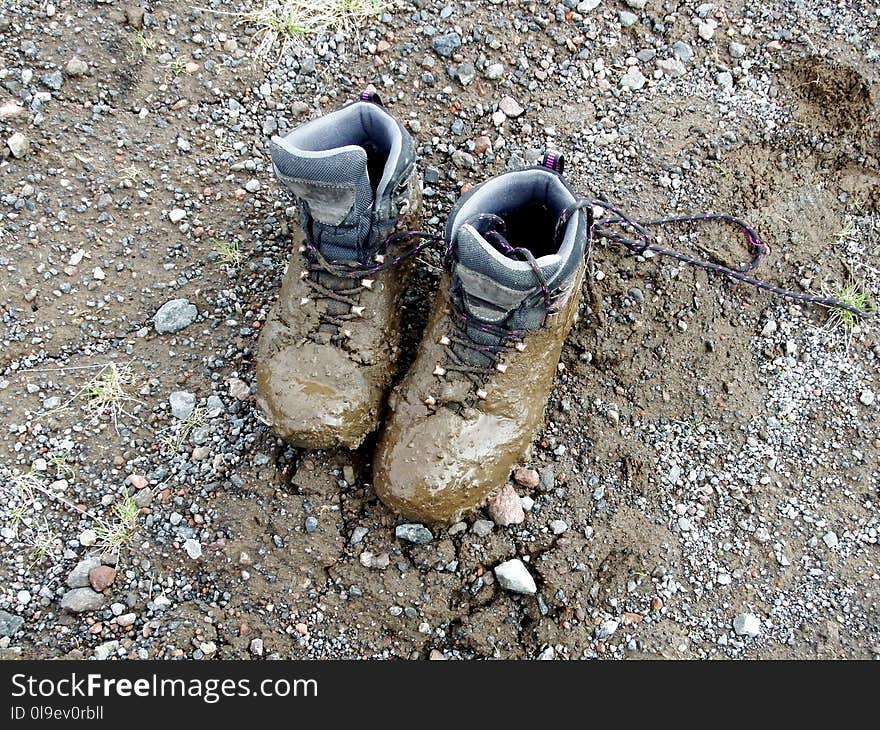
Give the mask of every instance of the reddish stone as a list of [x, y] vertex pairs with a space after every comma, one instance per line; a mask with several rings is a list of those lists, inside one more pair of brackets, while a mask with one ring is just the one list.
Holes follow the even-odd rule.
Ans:
[[102, 565], [94, 568], [89, 572], [89, 580], [91, 585], [94, 590], [100, 592], [106, 589], [115, 580], [116, 571], [111, 567]]

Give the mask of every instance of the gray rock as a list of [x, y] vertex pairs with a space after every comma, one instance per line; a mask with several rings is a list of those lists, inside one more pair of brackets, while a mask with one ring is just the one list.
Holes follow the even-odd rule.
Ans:
[[471, 532], [481, 538], [490, 535], [494, 528], [494, 521], [479, 519], [474, 522], [471, 528]]
[[317, 529], [318, 525], [318, 520], [313, 516], [308, 516], [304, 522], [304, 528], [306, 533], [310, 534], [314, 533]]
[[690, 46], [686, 43], [682, 41], [676, 41], [672, 47], [672, 52], [674, 56], [683, 62], [686, 63], [693, 59], [694, 53]]
[[593, 10], [601, 4], [601, 0], [584, 0], [577, 5], [577, 11], [580, 13], [585, 13], [589, 12]]
[[119, 640], [110, 640], [95, 647], [94, 656], [97, 661], [105, 661], [117, 652], [119, 645]]
[[190, 538], [185, 540], [184, 545], [184, 550], [191, 559], [196, 560], [202, 556], [202, 546], [197, 540]]
[[687, 72], [683, 62], [678, 57], [674, 57], [669, 59], [662, 59], [657, 61], [657, 66], [667, 75], [673, 77], [681, 77]]
[[473, 155], [462, 150], [455, 150], [451, 156], [452, 161], [455, 166], [462, 169], [473, 169], [475, 162]]
[[156, 331], [161, 334], [178, 332], [193, 323], [198, 315], [197, 308], [184, 298], [167, 301], [155, 314], [153, 320]]
[[712, 19], [707, 19], [699, 23], [698, 28], [698, 35], [703, 39], [708, 41], [712, 39], [714, 35], [717, 26], [717, 22]]
[[78, 563], [67, 577], [66, 582], [70, 588], [77, 588], [89, 586], [89, 572], [94, 568], [98, 567], [102, 564], [99, 559], [95, 557], [90, 557], [82, 560]]
[[520, 559], [516, 558], [503, 562], [494, 569], [494, 573], [501, 587], [506, 590], [517, 593], [529, 595], [534, 595], [537, 591], [537, 587], [533, 578], [524, 564]]
[[476, 77], [476, 70], [473, 63], [469, 62], [463, 62], [457, 67], [456, 74], [459, 81], [465, 86], [469, 85]]
[[620, 83], [620, 87], [632, 90], [639, 90], [646, 84], [646, 78], [637, 67], [631, 67], [621, 78]]
[[838, 546], [839, 542], [838, 536], [835, 532], [829, 531], [823, 536], [823, 540], [827, 547], [832, 549]]
[[744, 57], [747, 51], [747, 47], [743, 44], [733, 41], [729, 45], [729, 53], [732, 58], [739, 59]]
[[79, 77], [87, 75], [89, 71], [89, 67], [86, 62], [78, 58], [74, 57], [66, 64], [65, 71], [66, 74], [71, 77]]
[[170, 394], [169, 401], [172, 415], [179, 420], [186, 420], [192, 413], [196, 404], [196, 395], [185, 391], [175, 391]]
[[98, 610], [104, 606], [105, 600], [104, 596], [88, 587], [81, 587], [68, 590], [61, 599], [60, 604], [61, 608], [73, 613], [77, 613]]
[[761, 633], [761, 621], [757, 616], [751, 613], [740, 613], [733, 619], [733, 627], [736, 634], [740, 636], [756, 637]]
[[250, 193], [256, 193], [260, 188], [260, 181], [255, 178], [251, 178], [244, 186], [246, 191]]
[[63, 86], [64, 80], [62, 72], [59, 70], [44, 75], [41, 77], [41, 81], [46, 87], [56, 91], [60, 90]]
[[435, 52], [441, 56], [448, 58], [462, 45], [462, 40], [460, 35], [455, 32], [448, 33], [436, 36], [431, 40], [431, 45]]
[[364, 538], [369, 532], [368, 528], [362, 526], [358, 526], [353, 529], [351, 533], [350, 540], [350, 545], [355, 545], [361, 543]]
[[596, 628], [595, 633], [596, 639], [603, 640], [608, 638], [616, 632], [619, 627], [619, 622], [612, 619], [610, 619], [605, 621]]
[[486, 78], [490, 80], [495, 80], [499, 79], [503, 76], [504, 72], [504, 66], [500, 63], [493, 63], [486, 67], [485, 72]]
[[727, 71], [717, 73], [716, 79], [717, 83], [723, 88], [731, 88], [733, 85], [733, 78], [731, 73]]
[[864, 389], [859, 396], [859, 400], [861, 404], [866, 406], [870, 406], [874, 404], [876, 398], [875, 394], [872, 390], [868, 389]]
[[517, 100], [510, 96], [504, 96], [499, 103], [499, 109], [507, 118], [515, 118], [521, 115], [525, 110]]
[[647, 0], [625, 0], [627, 6], [633, 9], [639, 10], [643, 10], [647, 4]]
[[632, 12], [626, 11], [621, 11], [619, 14], [619, 21], [623, 27], [630, 27], [638, 22], [638, 16]]
[[9, 613], [10, 612], [0, 610], [0, 637], [11, 637], [19, 631], [24, 624], [24, 619], [17, 615]]
[[424, 544], [428, 543], [433, 539], [433, 535], [430, 530], [421, 524], [415, 523], [402, 524], [397, 526], [395, 532], [396, 538], [418, 544]]
[[16, 132], [9, 137], [6, 144], [13, 156], [17, 159], [24, 157], [28, 152], [30, 148], [30, 141], [22, 132]]

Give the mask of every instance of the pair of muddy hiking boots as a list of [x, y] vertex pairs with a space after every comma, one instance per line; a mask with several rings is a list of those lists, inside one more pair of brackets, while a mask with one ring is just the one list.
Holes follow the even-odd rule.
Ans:
[[399, 354], [401, 305], [414, 256], [433, 237], [405, 229], [418, 214], [420, 189], [412, 138], [375, 96], [367, 96], [270, 141], [274, 173], [299, 203], [300, 224], [293, 233], [294, 252], [278, 299], [265, 324], [257, 352], [257, 402], [275, 432], [294, 446], [305, 448], [358, 447], [379, 425], [387, 395], [388, 408], [373, 460], [373, 484], [380, 499], [407, 518], [434, 523], [451, 521], [482, 504], [491, 492], [504, 484], [539, 428], [563, 344], [577, 313], [589, 234], [587, 216], [574, 214], [579, 200], [561, 176], [561, 158], [548, 153], [541, 165], [499, 175], [469, 190], [452, 209], [445, 228], [445, 270], [414, 362], [400, 384], [388, 395]]

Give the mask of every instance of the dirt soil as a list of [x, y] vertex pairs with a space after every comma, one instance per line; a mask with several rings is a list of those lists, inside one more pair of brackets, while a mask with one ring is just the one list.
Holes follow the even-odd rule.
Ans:
[[[635, 256], [597, 241], [577, 324], [566, 344], [545, 421], [522, 465], [539, 472], [538, 486], [514, 485], [528, 510], [521, 525], [493, 526], [481, 512], [417, 545], [394, 537], [398, 518], [377, 499], [370, 483], [373, 438], [357, 451], [300, 451], [286, 446], [260, 421], [253, 399], [255, 343], [290, 256], [291, 200], [272, 178], [267, 138], [340, 105], [371, 84], [414, 134], [423, 172], [424, 228], [438, 230], [463, 186], [537, 159], [546, 146], [564, 151], [571, 184], [640, 215], [707, 210], [729, 211], [751, 222], [774, 249], [760, 276], [793, 290], [836, 293], [847, 287], [880, 298], [880, 8], [868, 3], [724, 2], [402, 2], [360, 28], [259, 60], [254, 27], [180, 2], [70, 1], [7, 0], [0, 11], [0, 474], [0, 653], [3, 657], [194, 658], [877, 658], [880, 654], [880, 460], [880, 346], [875, 319], [840, 323], [823, 308], [803, 306], [670, 261]], [[411, 362], [439, 276], [439, 250], [423, 256], [404, 311], [404, 363]], [[663, 241], [733, 265], [746, 258], [734, 230], [710, 226], [662, 231]], [[62, 609], [72, 568], [93, 553], [117, 572], [92, 609]], [[493, 577], [494, 566], [517, 556], [525, 561], [539, 588], [535, 597], [505, 592]], [[152, 318], [164, 303], [183, 297], [197, 308], [195, 320], [176, 333], [157, 333]], [[104, 411], [90, 382], [117, 371], [123, 391]], [[169, 400], [174, 391], [195, 395], [193, 414], [174, 417]], [[107, 534], [133, 502], [137, 515], [108, 548]], [[505, 95], [524, 107], [519, 115], [497, 112]], [[15, 155], [14, 134], [26, 136], [29, 150]], [[439, 38], [457, 36], [449, 55]]]

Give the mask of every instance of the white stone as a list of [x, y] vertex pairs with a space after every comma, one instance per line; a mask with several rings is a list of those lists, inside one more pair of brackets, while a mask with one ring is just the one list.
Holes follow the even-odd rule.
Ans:
[[176, 209], [171, 210], [168, 217], [171, 222], [175, 224], [179, 222], [185, 218], [187, 214], [185, 210], [178, 208], [174, 208]]
[[495, 575], [501, 587], [506, 590], [517, 593], [529, 595], [534, 595], [537, 591], [537, 587], [533, 578], [524, 564], [520, 559], [516, 558], [504, 562], [497, 566], [494, 570]]
[[740, 613], [733, 619], [733, 627], [736, 634], [740, 636], [757, 637], [761, 631], [761, 621], [757, 616], [751, 613]]

